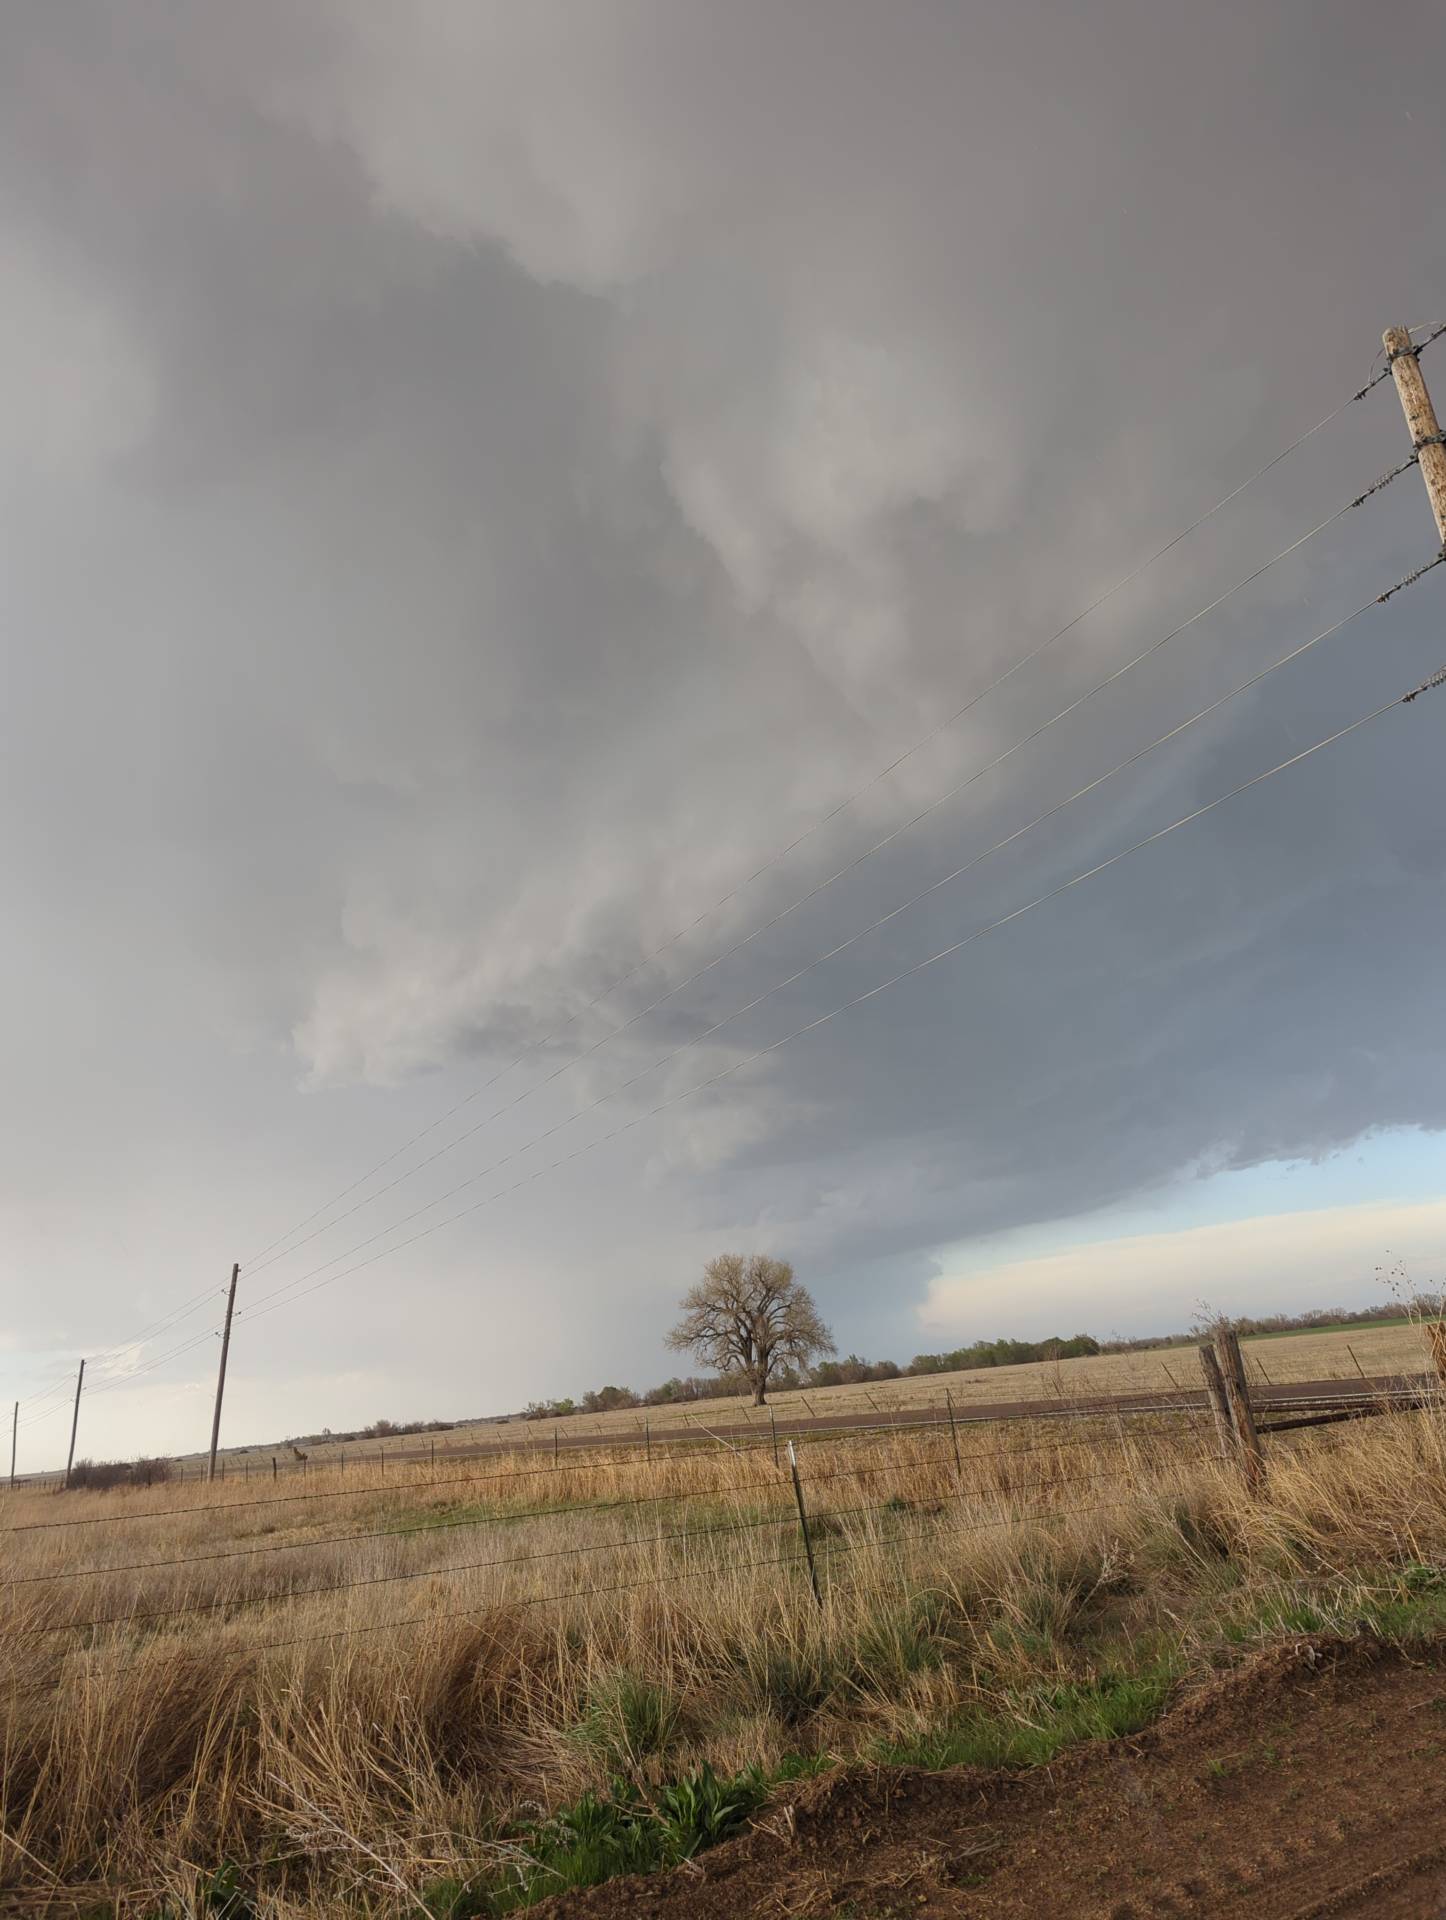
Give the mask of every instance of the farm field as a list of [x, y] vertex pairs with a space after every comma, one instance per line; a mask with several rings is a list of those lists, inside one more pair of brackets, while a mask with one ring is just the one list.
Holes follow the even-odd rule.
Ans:
[[[771, 1393], [770, 1406], [778, 1422], [791, 1424], [839, 1414], [891, 1416], [914, 1409], [943, 1409], [948, 1397], [962, 1418], [973, 1408], [1055, 1401], [1063, 1404], [1116, 1395], [1199, 1393], [1202, 1383], [1195, 1348], [1188, 1346], [905, 1378], [894, 1381]], [[565, 1441], [641, 1439], [647, 1431], [719, 1433], [736, 1441], [770, 1431], [769, 1413], [740, 1398], [570, 1416], [561, 1421], [523, 1419], [463, 1422], [435, 1435], [398, 1435], [384, 1442], [381, 1453], [445, 1455], [496, 1446], [550, 1449], [556, 1431]], [[1251, 1379], [1263, 1386], [1421, 1374], [1428, 1362], [1419, 1328], [1409, 1322], [1384, 1322], [1332, 1332], [1315, 1331], [1242, 1340]], [[269, 1445], [228, 1450], [226, 1457], [241, 1469], [267, 1470], [274, 1453], [284, 1465], [294, 1463], [290, 1447]], [[376, 1458], [378, 1442], [308, 1442], [305, 1451], [313, 1467], [339, 1455]]]
[[790, 1469], [763, 1440], [740, 1452], [597, 1447], [548, 1460], [527, 1449], [477, 1463], [393, 1463], [382, 1476], [321, 1466], [274, 1492], [241, 1482], [65, 1494], [22, 1489], [0, 1501], [6, 1557], [1, 1609], [0, 1910], [59, 1896], [106, 1920], [229, 1910], [279, 1920], [364, 1913], [476, 1920], [631, 1867], [657, 1867], [768, 1816], [770, 1796], [835, 1763], [1018, 1768], [1152, 1723], [1169, 1701], [1261, 1644], [1367, 1621], [1387, 1633], [1434, 1631], [1446, 1618], [1446, 1418], [1431, 1410], [1270, 1438], [1267, 1491], [1252, 1499], [1193, 1415], [1050, 1420], [890, 1433], [822, 1433], [797, 1446], [809, 1539], [804, 1542]]

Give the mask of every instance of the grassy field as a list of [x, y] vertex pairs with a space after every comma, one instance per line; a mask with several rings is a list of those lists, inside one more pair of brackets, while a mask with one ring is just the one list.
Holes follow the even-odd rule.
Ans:
[[74, 1495], [18, 1491], [0, 1503], [7, 1552], [0, 1610], [0, 1907], [62, 1891], [97, 1915], [228, 1913], [230, 1920], [423, 1913], [467, 1920], [627, 1865], [683, 1857], [755, 1808], [769, 1782], [839, 1757], [1029, 1763], [1069, 1742], [1141, 1726], [1179, 1683], [1268, 1634], [1405, 1606], [1446, 1579], [1446, 1421], [1433, 1412], [1272, 1439], [1267, 1496], [1251, 1502], [1193, 1422], [1173, 1417], [962, 1428], [957, 1465], [949, 1431], [817, 1438], [799, 1450], [820, 1586], [815, 1600], [788, 1478], [770, 1451], [564, 1454], [556, 1466], [527, 1452], [453, 1468], [312, 1472], [274, 1498], [242, 1483]]

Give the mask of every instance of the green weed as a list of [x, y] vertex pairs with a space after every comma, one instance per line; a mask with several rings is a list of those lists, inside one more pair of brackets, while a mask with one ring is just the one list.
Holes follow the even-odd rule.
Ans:
[[606, 1759], [615, 1769], [626, 1770], [645, 1758], [664, 1753], [678, 1734], [682, 1706], [673, 1692], [665, 1686], [646, 1680], [628, 1669], [614, 1669], [602, 1675], [589, 1689], [585, 1714], [574, 1735]]
[[646, 1797], [633, 1782], [616, 1782], [605, 1797], [591, 1793], [519, 1836], [517, 1862], [499, 1873], [490, 1885], [466, 1896], [487, 1903], [445, 1910], [445, 1920], [470, 1920], [471, 1914], [501, 1915], [521, 1909], [550, 1894], [587, 1887], [622, 1874], [647, 1872], [684, 1862], [738, 1830], [765, 1798], [767, 1786], [756, 1768], [722, 1779], [708, 1765]]
[[885, 1764], [910, 1765], [936, 1770], [961, 1765], [1019, 1768], [1047, 1762], [1065, 1747], [1084, 1741], [1111, 1739], [1141, 1730], [1161, 1714], [1177, 1675], [1173, 1663], [1162, 1659], [1134, 1674], [1102, 1674], [1087, 1682], [1072, 1681], [1013, 1693], [1005, 1705], [990, 1712], [972, 1713], [942, 1728], [925, 1731], [911, 1739], [880, 1744], [875, 1756]]

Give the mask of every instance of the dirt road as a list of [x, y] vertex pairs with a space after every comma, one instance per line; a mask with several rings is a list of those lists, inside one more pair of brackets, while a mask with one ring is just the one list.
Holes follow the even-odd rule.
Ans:
[[971, 1920], [1297, 1920], [1439, 1920], [1446, 1915], [1446, 1829], [1439, 1815], [1446, 1760], [1446, 1648], [1409, 1659], [1372, 1644], [1303, 1644], [1267, 1655], [1180, 1706], [1146, 1736], [1083, 1749], [1035, 1773], [839, 1773], [807, 1784], [763, 1815], [752, 1833], [671, 1874], [616, 1882], [539, 1907], [536, 1920], [623, 1920], [643, 1912], [663, 1920], [743, 1920], [743, 1916], [865, 1920], [967, 1916]]

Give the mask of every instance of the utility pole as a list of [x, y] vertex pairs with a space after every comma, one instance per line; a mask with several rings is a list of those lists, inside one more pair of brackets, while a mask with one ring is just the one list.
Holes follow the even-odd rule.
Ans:
[[12, 1420], [12, 1456], [9, 1481], [10, 1490], [14, 1490], [16, 1470], [18, 1423], [19, 1400], [14, 1403], [14, 1408]]
[[215, 1481], [217, 1452], [233, 1314], [240, 1263], [233, 1263], [223, 1330], [209, 1454], [208, 1481]]
[[73, 1466], [78, 1426], [78, 1418], [81, 1392], [85, 1368], [85, 1361], [82, 1357], [79, 1363], [74, 1405], [72, 1428], [64, 1485], [68, 1490]]
[[1420, 367], [1416, 348], [1407, 329], [1393, 326], [1384, 332], [1383, 343], [1411, 437], [1442, 543], [1446, 547], [1446, 445]]

